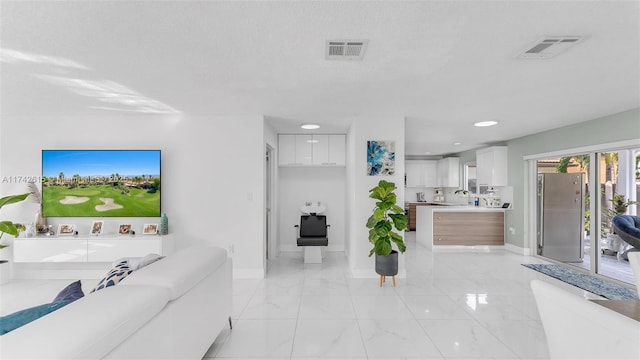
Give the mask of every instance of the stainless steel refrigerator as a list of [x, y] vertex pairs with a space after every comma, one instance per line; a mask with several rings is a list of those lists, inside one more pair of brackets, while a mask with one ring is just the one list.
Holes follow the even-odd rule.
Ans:
[[585, 199], [584, 191], [585, 187], [584, 174], [580, 173], [538, 174], [538, 194], [537, 198], [538, 212], [538, 254], [548, 258], [564, 262], [583, 262], [584, 215]]

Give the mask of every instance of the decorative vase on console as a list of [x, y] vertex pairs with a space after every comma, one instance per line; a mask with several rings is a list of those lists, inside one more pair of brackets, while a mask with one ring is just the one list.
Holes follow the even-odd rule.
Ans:
[[46, 220], [42, 215], [42, 208], [40, 204], [35, 217], [35, 227], [36, 233], [44, 231], [48, 229]]
[[161, 218], [160, 230], [160, 234], [163, 235], [168, 235], [168, 218], [166, 214], [167, 213], [164, 213]]
[[42, 197], [41, 193], [35, 183], [31, 182], [27, 184], [29, 192], [29, 197], [28, 195], [27, 201], [33, 203], [37, 203], [38, 207], [37, 212], [35, 216], [35, 233], [39, 234], [49, 230], [46, 220], [42, 215]]

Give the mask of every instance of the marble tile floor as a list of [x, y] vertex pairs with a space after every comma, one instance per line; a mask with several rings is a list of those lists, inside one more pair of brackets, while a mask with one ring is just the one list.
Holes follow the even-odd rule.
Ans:
[[540, 259], [519, 255], [503, 250], [490, 251], [467, 249], [433, 252], [415, 244], [415, 233], [406, 233], [408, 250], [405, 256], [407, 277], [399, 280], [395, 289], [389, 281], [380, 289], [377, 278], [352, 278], [343, 253], [328, 253], [322, 264], [303, 264], [301, 253], [284, 253], [270, 263], [267, 278], [259, 280], [235, 279], [233, 293], [233, 330], [221, 333], [203, 359], [494, 359], [549, 359], [544, 332], [529, 284], [532, 279], [542, 279], [587, 298], [598, 297], [521, 266], [522, 263], [545, 263]]
[[[485, 251], [470, 249], [433, 252], [415, 243], [415, 232], [405, 234], [408, 250], [404, 255], [407, 277], [397, 280], [397, 287], [393, 288], [389, 280], [381, 289], [372, 266], [372, 279], [352, 278], [344, 253], [328, 252], [323, 264], [303, 264], [302, 253], [283, 253], [275, 260], [270, 262], [266, 279], [235, 279], [233, 283], [233, 331], [225, 328], [202, 359], [548, 359], [545, 336], [529, 284], [532, 279], [541, 279], [587, 298], [599, 297], [519, 265], [523, 263], [545, 263], [542, 259], [518, 255], [504, 250]], [[0, 316], [25, 308], [47, 302], [72, 280], [14, 280], [0, 287]], [[85, 293], [95, 286], [97, 279], [82, 280]]]

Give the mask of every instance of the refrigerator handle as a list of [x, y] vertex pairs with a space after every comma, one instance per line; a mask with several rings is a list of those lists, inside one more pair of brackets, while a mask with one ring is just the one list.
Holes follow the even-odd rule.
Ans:
[[540, 249], [544, 248], [544, 230], [543, 205], [544, 195], [543, 197], [544, 185], [544, 177], [542, 174], [538, 174], [538, 185], [537, 183], [538, 191], [538, 217], [539, 221], [538, 228], [538, 248]]

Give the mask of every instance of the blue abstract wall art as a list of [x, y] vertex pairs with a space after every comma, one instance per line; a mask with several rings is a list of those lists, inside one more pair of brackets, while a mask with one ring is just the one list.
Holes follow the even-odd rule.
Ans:
[[394, 175], [395, 171], [395, 141], [368, 140], [367, 143], [367, 174], [371, 176]]

